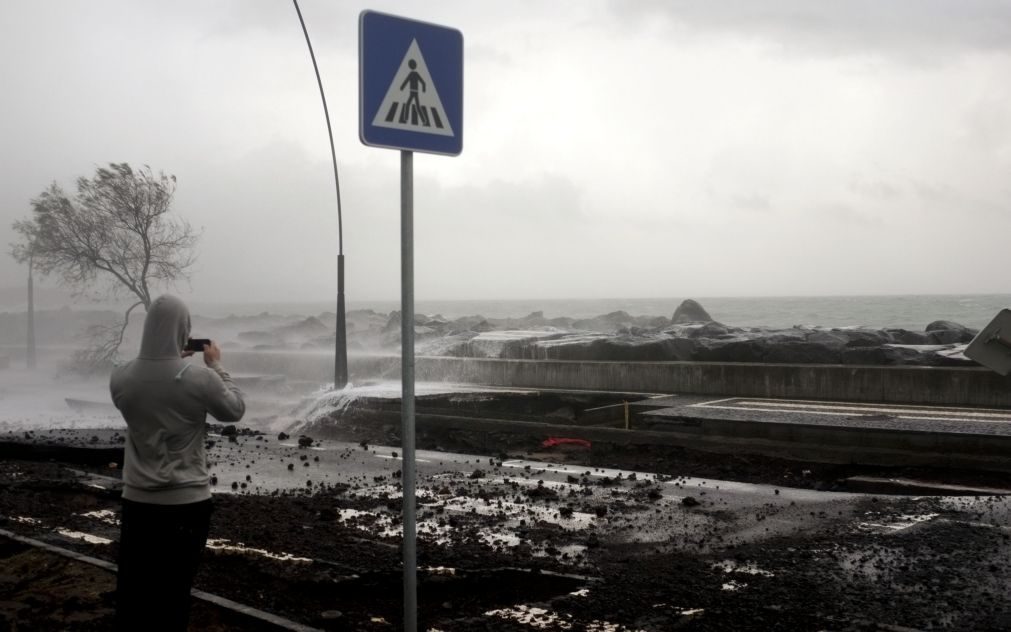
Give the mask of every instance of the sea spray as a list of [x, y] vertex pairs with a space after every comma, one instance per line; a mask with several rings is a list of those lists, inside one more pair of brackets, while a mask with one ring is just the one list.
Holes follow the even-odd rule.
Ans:
[[[309, 427], [323, 424], [337, 425], [367, 400], [399, 400], [402, 393], [402, 384], [398, 381], [384, 381], [357, 385], [350, 383], [343, 389], [335, 390], [332, 384], [324, 385], [308, 395], [297, 404], [287, 418], [291, 420], [291, 424], [285, 431], [289, 433], [297, 433]], [[521, 392], [523, 389], [505, 389], [474, 385], [439, 382], [425, 382], [416, 384], [415, 391], [417, 397], [440, 395], [487, 393]]]
[[290, 415], [295, 421], [291, 430], [296, 431], [305, 426], [313, 424], [324, 418], [332, 419], [341, 417], [356, 400], [360, 399], [362, 387], [357, 387], [352, 383], [348, 383], [343, 389], [334, 389], [334, 383], [322, 386], [298, 403]]

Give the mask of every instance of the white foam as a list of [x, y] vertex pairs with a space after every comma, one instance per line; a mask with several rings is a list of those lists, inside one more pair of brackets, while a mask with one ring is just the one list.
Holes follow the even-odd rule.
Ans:
[[79, 514], [80, 516], [85, 517], [92, 518], [96, 520], [110, 525], [117, 526], [121, 523], [119, 521], [116, 517], [116, 513], [114, 511], [105, 509], [107, 510], [98, 510]]

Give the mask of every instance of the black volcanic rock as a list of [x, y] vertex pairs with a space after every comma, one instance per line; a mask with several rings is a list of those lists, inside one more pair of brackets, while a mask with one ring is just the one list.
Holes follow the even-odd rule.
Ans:
[[676, 324], [694, 322], [708, 322], [714, 320], [702, 306], [696, 301], [692, 299], [685, 299], [678, 307], [675, 311], [672, 317], [672, 323]]
[[930, 323], [925, 327], [925, 331], [928, 333], [935, 331], [946, 330], [960, 330], [967, 329], [962, 325], [952, 321], [942, 320], [938, 320]]
[[692, 332], [691, 336], [697, 338], [717, 338], [731, 334], [731, 329], [715, 321], [711, 321], [706, 323]]
[[874, 347], [864, 346], [846, 348], [841, 353], [841, 363], [853, 365], [895, 365], [915, 363], [922, 364], [916, 360], [921, 360], [923, 354], [917, 350], [905, 347], [885, 346]]
[[839, 347], [809, 342], [796, 342], [792, 341], [778, 344], [769, 344], [765, 352], [764, 361], [772, 363], [807, 364], [840, 364], [841, 353]]
[[469, 328], [470, 330], [478, 333], [483, 332], [491, 331], [495, 328], [486, 320], [483, 320]]
[[920, 345], [927, 344], [928, 337], [925, 333], [916, 332], [898, 328], [886, 328], [881, 331], [887, 335], [892, 343], [908, 345]]
[[597, 332], [606, 332], [611, 333], [637, 325], [637, 319], [624, 311], [616, 311], [589, 319], [583, 319], [577, 320], [572, 323], [572, 327], [576, 329]]
[[927, 340], [928, 344], [953, 344], [966, 343], [971, 341], [977, 332], [962, 325], [951, 321], [939, 320], [929, 323], [925, 330], [927, 334]]
[[698, 346], [692, 360], [715, 362], [747, 362], [751, 363], [764, 362], [769, 341], [761, 338], [752, 339], [741, 339], [725, 341], [702, 339], [697, 340]]
[[599, 338], [588, 342], [584, 339], [563, 340], [538, 349], [537, 359], [580, 361], [623, 361], [630, 362], [641, 361], [645, 362], [654, 361], [691, 360], [694, 352], [694, 345], [681, 345], [678, 340], [664, 337], [647, 338], [634, 336], [621, 336], [610, 338]]

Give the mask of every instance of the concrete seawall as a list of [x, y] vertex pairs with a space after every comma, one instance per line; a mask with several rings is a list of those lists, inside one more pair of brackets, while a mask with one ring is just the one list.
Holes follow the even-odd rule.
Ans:
[[[623, 362], [545, 361], [439, 357], [417, 357], [416, 363], [417, 380], [422, 381], [449, 381], [511, 387], [723, 395], [960, 406], [1011, 407], [1011, 376], [1003, 377], [984, 368], [724, 363], [694, 362]], [[325, 353], [226, 351], [229, 367], [241, 372], [280, 373], [294, 379], [327, 381], [333, 374], [333, 355]], [[399, 357], [387, 355], [352, 355], [349, 359], [352, 380], [385, 379], [399, 380]]]

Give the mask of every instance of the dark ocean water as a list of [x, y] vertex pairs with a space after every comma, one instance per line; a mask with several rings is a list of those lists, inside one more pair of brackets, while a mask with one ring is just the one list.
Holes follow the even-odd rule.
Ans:
[[[695, 297], [714, 319], [728, 325], [786, 327], [797, 325], [892, 327], [920, 330], [934, 320], [949, 320], [980, 329], [1001, 309], [1011, 306], [1011, 294], [973, 295], [958, 295], [779, 297]], [[417, 301], [416, 312], [431, 315], [439, 314], [448, 318], [480, 314], [486, 317], [519, 317], [541, 310], [547, 318], [564, 316], [585, 318], [622, 310], [632, 315], [671, 316], [684, 297], [638, 299], [566, 299]], [[193, 312], [209, 316], [224, 316], [228, 314], [253, 314], [265, 311], [274, 313], [312, 315], [335, 310], [334, 303], [280, 303], [206, 304], [194, 302]], [[348, 299], [348, 309], [370, 309], [386, 313], [400, 308], [399, 301], [372, 301], [358, 302]]]

